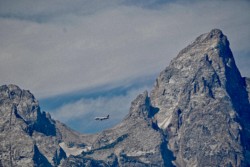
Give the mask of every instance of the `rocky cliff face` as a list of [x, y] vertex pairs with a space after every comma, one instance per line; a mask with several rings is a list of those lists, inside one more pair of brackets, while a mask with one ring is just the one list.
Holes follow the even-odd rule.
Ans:
[[131, 104], [130, 111], [124, 120], [115, 127], [93, 135], [82, 135], [69, 129], [66, 125], [52, 119], [48, 113], [41, 112], [37, 101], [29, 91], [23, 90], [14, 85], [0, 86], [0, 166], [72, 166], [76, 167], [85, 166], [174, 166], [182, 167], [187, 166], [250, 166], [250, 104], [250, 79], [242, 77], [236, 66], [227, 38], [220, 30], [215, 29], [208, 33], [200, 36], [191, 44], [180, 52], [165, 70], [161, 72], [150, 95], [146, 92], [138, 96]]

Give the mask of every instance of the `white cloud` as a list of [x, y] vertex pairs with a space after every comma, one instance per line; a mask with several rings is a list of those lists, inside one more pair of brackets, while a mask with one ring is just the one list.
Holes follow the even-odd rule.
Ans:
[[[179, 51], [198, 35], [209, 31], [213, 28], [221, 28], [229, 38], [233, 52], [249, 51], [250, 33], [250, 3], [246, 1], [204, 1], [193, 1], [190, 3], [179, 2], [175, 3], [169, 3], [157, 9], [151, 9], [132, 6], [125, 6], [111, 0], [105, 6], [105, 2], [98, 5], [101, 1], [68, 1], [58, 2], [52, 5], [47, 1], [37, 1], [42, 4], [36, 6], [37, 10], [28, 7], [30, 0], [25, 0], [24, 3], [11, 4], [12, 1], [0, 1], [6, 9], [1, 9], [0, 15], [5, 17], [0, 18], [0, 60], [0, 68], [1, 84], [5, 84], [14, 83], [25, 89], [30, 89], [36, 96], [40, 98], [93, 87], [103, 85], [123, 84], [140, 76], [152, 75], [160, 72]], [[40, 23], [35, 21], [46, 17], [45, 22]], [[9, 4], [10, 8], [6, 8]]]

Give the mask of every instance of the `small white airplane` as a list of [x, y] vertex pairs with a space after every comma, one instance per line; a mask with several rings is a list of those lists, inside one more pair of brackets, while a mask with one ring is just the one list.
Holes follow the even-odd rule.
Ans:
[[109, 119], [109, 115], [105, 116], [107, 117], [95, 117], [95, 120], [100, 120], [100, 121], [104, 120]]

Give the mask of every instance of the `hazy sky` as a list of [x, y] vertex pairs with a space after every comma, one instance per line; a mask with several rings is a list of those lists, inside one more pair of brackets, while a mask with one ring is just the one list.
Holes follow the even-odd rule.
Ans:
[[[19, 85], [22, 89], [29, 89], [41, 102], [41, 108], [52, 113], [54, 117], [68, 124], [75, 129], [84, 132], [94, 132], [106, 127], [110, 127], [120, 121], [128, 111], [131, 100], [140, 92], [146, 89], [150, 89], [159, 72], [167, 66], [172, 58], [176, 56], [179, 51], [201, 34], [208, 32], [214, 28], [219, 28], [227, 35], [238, 66], [243, 76], [250, 76], [250, 1], [233, 1], [217, 0], [201, 1], [191, 0], [187, 1], [161, 0], [55, 0], [0, 0], [0, 71], [1, 85], [11, 83]], [[97, 115], [104, 115], [110, 113], [111, 120], [99, 124], [93, 129], [95, 123], [92, 118]]]

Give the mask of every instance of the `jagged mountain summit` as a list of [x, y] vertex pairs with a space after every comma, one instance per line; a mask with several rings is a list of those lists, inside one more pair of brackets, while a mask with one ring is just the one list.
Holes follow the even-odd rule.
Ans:
[[165, 70], [160, 73], [151, 92], [145, 92], [139, 95], [131, 104], [130, 111], [121, 123], [114, 127], [97, 134], [85, 135], [77, 133], [58, 121], [53, 120], [47, 112], [41, 112], [38, 102], [30, 92], [13, 85], [4, 85], [0, 87], [0, 166], [60, 166], [64, 167], [99, 166], [168, 166], [187, 167], [196, 166], [200, 167], [209, 166], [250, 166], [250, 92], [250, 79], [242, 77], [236, 65], [226, 36], [219, 29], [215, 29], [210, 32], [200, 36], [191, 44], [181, 51]]
[[245, 78], [242, 78], [236, 65], [226, 36], [220, 30], [216, 29], [208, 33], [200, 36], [191, 44], [180, 52], [178, 55], [160, 75], [157, 79], [150, 96], [152, 106], [159, 108], [159, 112], [155, 116], [158, 126], [164, 131], [167, 136], [169, 144], [169, 148], [174, 154], [176, 158], [174, 162], [176, 166], [246, 166], [246, 157], [249, 153], [249, 121], [250, 110], [248, 97], [250, 97], [246, 88], [247, 83]]

